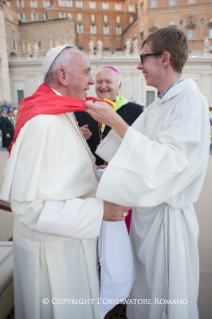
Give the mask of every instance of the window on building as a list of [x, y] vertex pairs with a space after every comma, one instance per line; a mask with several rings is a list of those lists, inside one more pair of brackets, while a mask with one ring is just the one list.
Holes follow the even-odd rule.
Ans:
[[73, 4], [72, 0], [66, 0], [66, 7], [72, 7], [73, 5]]
[[93, 14], [91, 14], [91, 21], [95, 21], [95, 15]]
[[121, 35], [121, 26], [116, 26], [116, 35]]
[[184, 27], [185, 25], [185, 20], [184, 19], [180, 19], [179, 21], [179, 25], [180, 27]]
[[116, 51], [122, 51], [122, 48], [116, 48]]
[[104, 22], [108, 22], [108, 16], [106, 15], [104, 15]]
[[25, 22], [25, 14], [19, 14], [18, 17], [20, 21]]
[[174, 0], [169, 0], [169, 5], [171, 6], [175, 6], [176, 5], [176, 1]]
[[117, 16], [116, 18], [116, 22], [119, 23], [120, 23], [120, 16]]
[[14, 41], [12, 41], [12, 49], [15, 50], [16, 50], [16, 42]]
[[108, 3], [104, 3], [103, 1], [102, 5], [102, 9], [107, 10], [109, 9], [109, 4]]
[[38, 14], [31, 14], [31, 20], [34, 21], [38, 21]]
[[77, 15], [77, 19], [81, 21], [82, 20], [82, 16], [83, 15], [79, 14]]
[[89, 2], [89, 8], [91, 9], [95, 9], [96, 7], [96, 2]]
[[9, 8], [10, 6], [10, 1], [6, 1], [6, 4]]
[[82, 8], [83, 6], [83, 5], [82, 1], [76, 1], [76, 8]]
[[140, 5], [141, 11], [142, 14], [144, 10], [143, 7], [143, 1]]
[[121, 4], [119, 4], [115, 3], [115, 10], [121, 10]]
[[44, 20], [47, 20], [47, 14], [45, 12], [44, 14], [43, 17], [44, 15]]
[[58, 4], [60, 7], [64, 7], [65, 5], [65, 0], [58, 0]]
[[188, 0], [189, 5], [190, 4], [194, 4], [195, 2], [195, 0]]
[[108, 35], [109, 33], [109, 26], [103, 26], [103, 34]]
[[157, 0], [151, 0], [151, 8], [153, 8], [157, 7]]
[[171, 20], [170, 25], [174, 26], [176, 24], [174, 23], [176, 22], [172, 21]]
[[135, 6], [133, 5], [128, 5], [128, 11], [130, 12], [134, 12], [135, 10]]
[[206, 21], [204, 17], [200, 17], [199, 20], [199, 24], [200, 26], [204, 26]]
[[90, 25], [90, 33], [92, 34], [96, 34], [96, 25]]
[[37, 8], [37, 1], [31, 1], [31, 8]]
[[188, 39], [193, 39], [194, 37], [194, 29], [193, 28], [189, 28], [188, 31]]
[[77, 24], [77, 33], [81, 34], [82, 32], [83, 34], [83, 25], [81, 24]]
[[11, 33], [15, 35], [16, 34], [16, 30], [12, 28], [11, 29]]
[[209, 38], [212, 38], [212, 27], [210, 27], [209, 32]]
[[62, 19], [66, 18], [66, 14], [64, 13], [59, 12], [59, 18]]
[[17, 7], [22, 8], [24, 7], [24, 1], [23, 0], [21, 1], [17, 1]]
[[41, 41], [37, 41], [37, 45], [40, 51], [42, 48], [42, 42]]
[[111, 51], [110, 50], [108, 47], [104, 47], [104, 51], [107, 52]]
[[130, 23], [134, 22], [133, 21], [133, 17], [130, 17]]
[[146, 91], [146, 106], [148, 107], [151, 103], [155, 101], [155, 91]]
[[18, 103], [19, 105], [24, 98], [24, 90], [17, 90], [17, 93]]
[[72, 18], [72, 14], [70, 13], [68, 13], [68, 18], [71, 19]]
[[50, 1], [43, 1], [43, 7], [46, 8], [50, 6]]
[[9, 20], [12, 21], [13, 21], [13, 17], [10, 13], [9, 15]]

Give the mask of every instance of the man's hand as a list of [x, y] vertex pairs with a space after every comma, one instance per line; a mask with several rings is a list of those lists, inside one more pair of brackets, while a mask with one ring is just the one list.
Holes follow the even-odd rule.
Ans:
[[108, 166], [104, 165], [99, 165], [98, 167], [97, 165], [97, 170], [102, 169], [104, 169]]
[[90, 130], [88, 128], [88, 124], [85, 125], [81, 127], [80, 126], [80, 130], [81, 130], [83, 135], [86, 140], [89, 139], [92, 134]]
[[115, 204], [105, 201], [104, 202], [104, 211], [103, 220], [108, 221], [120, 221], [125, 220], [125, 219], [128, 214], [128, 210], [132, 209], [129, 207], [125, 207]]
[[6, 134], [6, 137], [9, 138], [10, 138], [10, 134]]
[[86, 100], [85, 105], [88, 109], [84, 111], [88, 113], [95, 119], [95, 120], [105, 124], [113, 128], [120, 137], [123, 138], [129, 126], [118, 114], [114, 109], [105, 102], [99, 102], [87, 101]]

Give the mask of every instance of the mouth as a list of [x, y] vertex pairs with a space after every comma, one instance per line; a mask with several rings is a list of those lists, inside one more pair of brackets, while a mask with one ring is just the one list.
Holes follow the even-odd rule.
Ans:
[[99, 92], [103, 94], [106, 93], [110, 93], [110, 90], [99, 90]]
[[148, 73], [144, 71], [142, 72], [145, 78], [146, 78], [147, 74]]

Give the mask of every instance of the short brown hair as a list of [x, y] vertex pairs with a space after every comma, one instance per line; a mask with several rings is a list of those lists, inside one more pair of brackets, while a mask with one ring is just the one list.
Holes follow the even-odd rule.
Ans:
[[167, 51], [170, 53], [171, 57], [171, 64], [174, 70], [177, 72], [181, 73], [184, 66], [188, 58], [189, 51], [187, 39], [184, 33], [180, 30], [175, 27], [171, 26], [168, 27], [159, 29], [158, 29], [150, 34], [145, 40], [142, 45], [142, 49], [145, 44], [146, 43], [151, 46], [151, 49], [155, 52], [162, 52]]

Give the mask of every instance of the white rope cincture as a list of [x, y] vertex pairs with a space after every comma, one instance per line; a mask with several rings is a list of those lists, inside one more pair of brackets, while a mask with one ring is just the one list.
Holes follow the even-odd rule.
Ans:
[[[168, 277], [169, 273], [168, 268], [168, 249], [169, 231], [169, 224], [168, 226], [169, 220], [169, 207], [167, 204], [163, 204], [164, 208], [164, 239], [165, 257], [165, 279], [164, 296], [164, 300], [167, 300], [168, 296]], [[162, 318], [160, 319], [168, 319], [168, 315], [167, 306], [165, 302], [163, 309], [162, 316]]]

